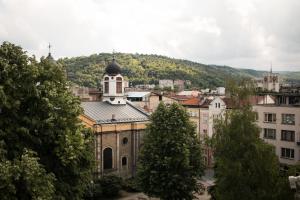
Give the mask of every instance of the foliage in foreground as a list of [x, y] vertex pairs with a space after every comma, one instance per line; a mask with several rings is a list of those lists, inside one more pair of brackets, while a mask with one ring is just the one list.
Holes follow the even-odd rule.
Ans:
[[287, 177], [280, 175], [278, 158], [275, 154], [274, 147], [266, 143], [259, 138], [260, 128], [256, 125], [255, 120], [256, 115], [253, 111], [247, 100], [252, 90], [251, 84], [244, 83], [237, 86], [229, 87], [232, 96], [235, 104], [234, 108], [226, 113], [223, 119], [217, 121], [215, 128], [214, 140], [215, 150], [215, 168], [216, 186], [214, 190], [214, 195], [216, 199], [225, 200], [239, 199], [240, 200], [259, 200], [288, 199], [290, 196], [289, 189], [287, 193]]
[[193, 199], [193, 192], [198, 192], [199, 188], [197, 184], [197, 180], [203, 173], [203, 167], [200, 144], [196, 137], [195, 128], [191, 123], [185, 110], [177, 104], [173, 104], [168, 107], [162, 103], [158, 107], [157, 111], [152, 114], [151, 123], [148, 127], [140, 157], [137, 177], [139, 186], [143, 192], [150, 196], [157, 197], [164, 199]]
[[102, 177], [98, 179], [97, 179], [89, 185], [86, 192], [85, 199], [91, 199], [95, 200], [99, 199], [115, 197], [119, 195], [119, 191], [121, 190], [122, 186], [122, 180], [121, 178], [114, 175], [106, 175]]
[[21, 47], [16, 46], [5, 41], [0, 48], [0, 129], [1, 155], [0, 171], [1, 176], [0, 199], [52, 199], [81, 199], [87, 185], [90, 181], [93, 162], [92, 139], [90, 132], [85, 130], [80, 123], [78, 117], [81, 112], [80, 103], [78, 99], [72, 96], [68, 89], [64, 70], [62, 66], [57, 64], [53, 60], [42, 58], [40, 62], [36, 61], [34, 57], [28, 57]]

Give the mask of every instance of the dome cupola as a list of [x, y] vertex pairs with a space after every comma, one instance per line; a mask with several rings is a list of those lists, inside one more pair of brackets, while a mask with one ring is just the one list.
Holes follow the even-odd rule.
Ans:
[[106, 74], [110, 76], [115, 76], [119, 74], [121, 74], [121, 68], [119, 64], [117, 63], [115, 59], [113, 59], [111, 63], [107, 65], [106, 69], [105, 70], [105, 74]]

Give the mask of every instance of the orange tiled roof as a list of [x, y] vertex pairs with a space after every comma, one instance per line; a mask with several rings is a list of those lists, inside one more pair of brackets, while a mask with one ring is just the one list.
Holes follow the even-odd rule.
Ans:
[[200, 99], [196, 97], [189, 99], [182, 102], [182, 105], [189, 105], [198, 106], [200, 102]]
[[210, 104], [212, 100], [213, 99], [206, 99], [208, 98], [200, 99], [199, 97], [196, 97], [189, 99], [182, 102], [182, 105], [187, 106], [196, 106], [204, 108], [208, 108], [208, 107]]

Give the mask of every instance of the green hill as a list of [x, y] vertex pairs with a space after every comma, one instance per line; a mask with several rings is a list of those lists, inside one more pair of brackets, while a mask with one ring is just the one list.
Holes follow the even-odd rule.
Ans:
[[[208, 65], [198, 63], [186, 60], [176, 59], [158, 55], [131, 54], [123, 53], [116, 53], [115, 57], [117, 61], [122, 67], [122, 74], [128, 78], [132, 85], [141, 84], [158, 84], [158, 79], [180, 79], [189, 80], [192, 82], [192, 86], [204, 88], [205, 87], [214, 87], [223, 86], [226, 78], [260, 77], [266, 72], [247, 69], [238, 69], [226, 66]], [[68, 58], [63, 58], [58, 61], [66, 66], [68, 77], [71, 81], [81, 86], [94, 87], [99, 87], [106, 66], [112, 59], [112, 54], [106, 53], [100, 53], [87, 56]], [[300, 81], [300, 72], [298, 74], [292, 73], [285, 73], [284, 77], [287, 81], [292, 75], [292, 80]]]

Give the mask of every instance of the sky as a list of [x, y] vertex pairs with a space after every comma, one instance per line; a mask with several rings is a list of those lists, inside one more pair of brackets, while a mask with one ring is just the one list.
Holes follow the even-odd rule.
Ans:
[[269, 70], [271, 65], [274, 71], [300, 71], [300, 0], [0, 0], [0, 43], [7, 41], [14, 43], [23, 47], [30, 55], [34, 54], [38, 57], [48, 54], [48, 42], [52, 45], [51, 53], [55, 58], [79, 56], [86, 56], [97, 53], [114, 51], [128, 53], [158, 54], [170, 57], [190, 60], [206, 64], [226, 65], [238, 68], [249, 68], [259, 70]]

